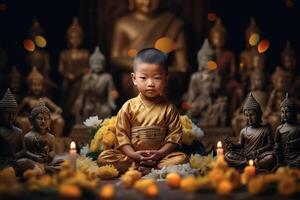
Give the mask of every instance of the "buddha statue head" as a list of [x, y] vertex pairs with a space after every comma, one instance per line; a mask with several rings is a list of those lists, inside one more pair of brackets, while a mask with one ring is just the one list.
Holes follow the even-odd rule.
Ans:
[[265, 84], [265, 80], [264, 73], [262, 71], [256, 70], [251, 73], [251, 90], [253, 91], [258, 90], [262, 90], [264, 88]]
[[251, 126], [255, 126], [254, 127], [260, 124], [261, 123], [262, 111], [260, 106], [258, 102], [256, 101], [251, 92], [250, 93], [247, 98], [243, 107], [243, 111], [247, 121], [247, 125]]
[[220, 18], [219, 17], [212, 28], [211, 27], [210, 34], [210, 39], [212, 46], [216, 48], [220, 48], [224, 47], [226, 40], [226, 30]]
[[207, 68], [208, 61], [212, 60], [213, 56], [213, 51], [211, 47], [207, 38], [204, 41], [204, 42], [201, 48], [198, 52], [197, 56], [198, 66], [198, 70], [201, 71], [202, 71], [202, 70]]
[[28, 36], [33, 40], [36, 38], [34, 37], [41, 35], [39, 36], [44, 36], [44, 30], [41, 26], [39, 22], [38, 22], [36, 18], [34, 18], [31, 26], [29, 29], [28, 34]]
[[285, 70], [289, 71], [293, 71], [296, 65], [296, 58], [295, 53], [291, 47], [291, 45], [289, 41], [287, 41], [285, 49], [282, 51], [281, 56], [281, 60], [282, 66]]
[[256, 70], [260, 70], [263, 71], [265, 66], [265, 58], [264, 54], [259, 53], [257, 49], [258, 48], [252, 48], [250, 54], [251, 52], [251, 65], [252, 69]]
[[75, 17], [72, 24], [69, 28], [67, 32], [67, 38], [69, 46], [73, 48], [77, 48], [81, 45], [83, 37], [83, 30], [79, 23], [78, 18]]
[[286, 97], [282, 102], [280, 106], [281, 110], [281, 117], [282, 123], [294, 123], [297, 119], [297, 111], [296, 106], [293, 100], [290, 98], [289, 97], [289, 96], [287, 92]]
[[254, 18], [253, 17], [250, 19], [250, 23], [245, 32], [245, 36], [246, 44], [248, 47], [250, 46], [249, 41], [250, 37], [254, 34], [259, 34], [260, 32], [259, 28], [258, 28]]
[[279, 67], [277, 67], [275, 72], [273, 73], [272, 78], [273, 89], [275, 89], [275, 90], [284, 92], [287, 91], [287, 77], [284, 71]]
[[17, 69], [14, 65], [9, 75], [9, 80], [10, 80], [9, 84], [11, 89], [14, 94], [17, 94], [21, 86], [20, 83], [21, 85], [21, 77], [22, 79], [21, 75]]
[[92, 72], [97, 73], [103, 72], [104, 71], [105, 59], [104, 55], [102, 54], [98, 46], [95, 49], [94, 53], [90, 56], [89, 60], [89, 64], [92, 71]]
[[11, 89], [7, 89], [7, 90], [0, 102], [0, 124], [6, 126], [11, 127], [14, 123], [16, 118], [17, 110], [18, 105], [13, 95], [10, 90]]
[[28, 75], [27, 80], [28, 87], [30, 91], [33, 95], [38, 96], [42, 95], [44, 88], [44, 78], [41, 73], [40, 74], [35, 66], [32, 69], [31, 73]]
[[160, 0], [129, 0], [129, 9], [132, 10], [136, 10], [134, 11], [143, 15], [150, 16], [156, 15], [158, 8], [159, 8]]
[[45, 106], [44, 102], [40, 99], [40, 102], [34, 106], [34, 107], [32, 110], [29, 118], [34, 130], [42, 133], [49, 130], [50, 128], [51, 119], [50, 116], [50, 110]]

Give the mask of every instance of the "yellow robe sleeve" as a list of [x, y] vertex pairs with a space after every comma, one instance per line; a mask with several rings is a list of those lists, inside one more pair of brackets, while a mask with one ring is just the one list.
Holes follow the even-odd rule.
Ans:
[[182, 135], [182, 126], [180, 122], [180, 115], [178, 111], [174, 105], [170, 105], [170, 109], [167, 110], [167, 117], [166, 121], [167, 129], [167, 134], [165, 138], [165, 142], [164, 143], [170, 142], [176, 144], [181, 145]]
[[116, 148], [118, 148], [118, 149], [122, 146], [129, 144], [131, 144], [129, 137], [130, 137], [131, 126], [130, 119], [130, 115], [128, 111], [129, 104], [124, 104], [124, 105], [119, 111], [117, 115], [116, 124], [116, 133], [117, 143]]

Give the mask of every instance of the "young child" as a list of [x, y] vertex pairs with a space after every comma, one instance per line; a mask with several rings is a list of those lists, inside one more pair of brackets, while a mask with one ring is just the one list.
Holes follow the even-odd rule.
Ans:
[[132, 78], [134, 84], [137, 88], [139, 92], [138, 96], [127, 101], [122, 107], [117, 115], [116, 130], [117, 144], [115, 149], [103, 151], [98, 158], [98, 165], [101, 166], [111, 164], [117, 168], [123, 174], [134, 162], [138, 169], [142, 174], [146, 174], [150, 172], [151, 168], [161, 168], [165, 166], [181, 164], [188, 162], [188, 156], [181, 152], [174, 152], [176, 146], [181, 144], [182, 130], [179, 113], [174, 105], [169, 102], [163, 95], [165, 87], [167, 83], [168, 73], [168, 69], [166, 63], [166, 56], [159, 50], [152, 48], [149, 48], [139, 51], [134, 60]]

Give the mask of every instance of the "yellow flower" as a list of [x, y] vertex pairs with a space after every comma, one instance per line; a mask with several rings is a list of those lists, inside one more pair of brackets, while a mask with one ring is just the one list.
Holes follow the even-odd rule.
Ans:
[[103, 135], [102, 143], [104, 144], [104, 145], [106, 149], [112, 148], [116, 142], [116, 134], [113, 132], [109, 130]]
[[1, 179], [5, 178], [14, 179], [16, 178], [15, 170], [11, 167], [7, 167], [3, 169], [0, 171], [0, 177]]
[[279, 181], [277, 189], [279, 194], [283, 196], [290, 196], [294, 194], [297, 190], [297, 184], [295, 179], [291, 177], [290, 178], [289, 176], [284, 178]]
[[106, 166], [99, 167], [98, 172], [98, 176], [103, 179], [112, 179], [118, 176], [119, 172], [114, 166], [110, 165], [104, 165]]

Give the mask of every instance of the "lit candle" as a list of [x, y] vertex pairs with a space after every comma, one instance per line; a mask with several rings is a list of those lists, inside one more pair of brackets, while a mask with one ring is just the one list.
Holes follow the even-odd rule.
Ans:
[[71, 167], [73, 172], [76, 171], [76, 162], [77, 156], [76, 145], [74, 141], [72, 141], [70, 145], [70, 151], [69, 149], [70, 159]]
[[251, 160], [249, 160], [249, 165], [245, 167], [244, 172], [245, 175], [248, 179], [254, 176], [255, 176], [255, 171], [256, 171], [255, 169], [254, 162], [251, 158]]
[[224, 148], [223, 150], [221, 141], [218, 141], [217, 144], [217, 157], [222, 157], [224, 154]]

